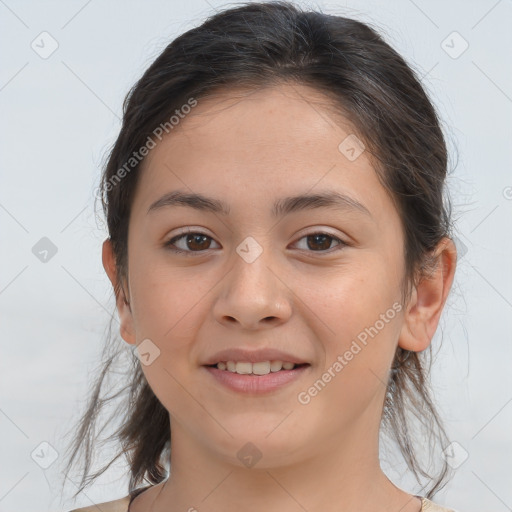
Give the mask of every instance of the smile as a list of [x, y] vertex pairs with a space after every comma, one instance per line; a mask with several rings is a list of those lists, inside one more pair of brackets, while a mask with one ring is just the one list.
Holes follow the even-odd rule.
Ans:
[[308, 363], [298, 364], [279, 361], [264, 361], [255, 363], [227, 361], [211, 365], [204, 366], [210, 375], [214, 377], [215, 381], [228, 388], [234, 391], [250, 394], [257, 394], [268, 393], [279, 389], [297, 379], [305, 373], [312, 366]]
[[211, 365], [210, 367], [215, 367], [221, 370], [244, 375], [254, 374], [255, 375], [265, 375], [283, 370], [292, 370], [296, 367], [305, 365], [300, 365], [290, 362], [285, 362], [276, 360], [278, 361], [264, 361], [252, 363], [239, 361], [239, 362], [232, 361], [220, 362], [215, 365]]

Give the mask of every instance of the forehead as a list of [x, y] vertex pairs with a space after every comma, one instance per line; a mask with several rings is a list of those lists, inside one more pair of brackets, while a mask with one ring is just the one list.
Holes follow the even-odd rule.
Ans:
[[[212, 146], [218, 151], [227, 149], [231, 152], [249, 151], [248, 147], [242, 145], [250, 141], [254, 145], [262, 144], [267, 146], [280, 147], [297, 150], [298, 142], [310, 149], [329, 130], [334, 139], [343, 133], [353, 133], [355, 128], [334, 108], [332, 101], [319, 91], [303, 85], [293, 84], [280, 84], [255, 90], [241, 89], [220, 90], [212, 95], [198, 100], [197, 105], [174, 126], [169, 134], [164, 137], [170, 147], [183, 144], [183, 139], [200, 136], [204, 149]], [[149, 155], [148, 162], [161, 151], [155, 151]], [[331, 144], [335, 140], [325, 141]]]
[[355, 135], [353, 126], [335, 110], [330, 100], [320, 92], [306, 86], [292, 85], [280, 85], [251, 91], [241, 89], [222, 92], [212, 97], [197, 100], [197, 104], [150, 152], [143, 163], [136, 200], [138, 204], [147, 206], [159, 195], [177, 188], [189, 188], [193, 191], [230, 198], [243, 204], [249, 195], [255, 200], [314, 191], [316, 187], [351, 193], [352, 197], [368, 205], [368, 209], [381, 212], [392, 207], [386, 191], [380, 183], [366, 151], [351, 160], [342, 150], [347, 144], [353, 144]]

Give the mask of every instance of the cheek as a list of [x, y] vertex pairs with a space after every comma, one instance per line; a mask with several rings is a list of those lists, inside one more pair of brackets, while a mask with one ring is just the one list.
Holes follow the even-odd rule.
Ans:
[[201, 411], [193, 409], [197, 404], [184, 389], [190, 389], [190, 378], [197, 370], [192, 359], [192, 351], [206, 308], [210, 308], [208, 292], [212, 285], [208, 286], [197, 274], [185, 276], [182, 268], [180, 272], [173, 268], [147, 264], [148, 272], [140, 272], [136, 277], [134, 273], [131, 289], [136, 301], [133, 308], [135, 329], [138, 342], [148, 339], [156, 346], [158, 355], [150, 365], [140, 365], [151, 388], [159, 400], [171, 414], [178, 418], [193, 414], [200, 415]]
[[162, 339], [182, 330], [187, 321], [187, 317], [192, 316], [202, 307], [202, 300], [206, 298], [211, 287], [205, 278], [206, 272], [199, 272], [192, 267], [186, 268], [173, 267], [165, 258], [148, 255], [144, 260], [134, 257], [132, 261], [130, 287], [134, 300], [134, 317], [137, 334], [148, 338], [150, 333], [157, 338]]
[[[130, 287], [134, 301], [133, 309], [134, 325], [137, 342], [148, 339], [156, 345], [159, 351], [158, 363], [155, 367], [147, 368], [148, 379], [168, 380], [171, 374], [182, 382], [187, 373], [195, 371], [197, 364], [194, 348], [201, 325], [208, 321], [208, 316], [212, 309], [212, 289], [222, 276], [190, 266], [188, 268], [173, 266], [161, 256], [156, 257], [148, 254], [147, 258], [132, 257], [131, 278]], [[144, 261], [144, 265], [138, 264]]]
[[332, 273], [323, 284], [317, 279], [310, 283], [303, 282], [301, 297], [311, 310], [309, 317], [314, 320], [316, 333], [323, 324], [322, 331], [326, 333], [324, 344], [326, 355], [325, 367], [329, 368], [336, 361], [338, 356], [346, 356], [347, 366], [353, 367], [356, 372], [373, 370], [377, 375], [385, 375], [395, 350], [401, 325], [401, 310], [399, 289], [393, 272], [388, 272], [383, 258], [371, 255], [356, 263]]
[[[325, 358], [308, 385], [312, 387], [303, 390], [302, 400], [312, 402], [303, 409], [310, 418], [331, 416], [336, 418], [329, 427], [335, 432], [339, 425], [372, 409], [379, 416], [380, 406], [387, 384], [388, 372], [396, 347], [401, 319], [401, 307], [390, 283], [384, 281], [376, 282], [372, 277], [355, 272], [331, 281], [331, 292], [327, 294], [316, 293], [311, 295], [309, 300], [312, 307], [316, 334], [321, 330], [326, 333], [322, 341], [325, 352]], [[368, 408], [371, 403], [375, 404], [375, 408]], [[324, 324], [328, 326], [328, 330], [324, 328]]]

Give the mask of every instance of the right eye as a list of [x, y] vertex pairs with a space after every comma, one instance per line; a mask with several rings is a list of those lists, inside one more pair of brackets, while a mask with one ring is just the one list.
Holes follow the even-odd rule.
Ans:
[[199, 253], [210, 249], [211, 242], [214, 241], [211, 237], [203, 233], [197, 232], [187, 232], [172, 238], [164, 244], [165, 247], [176, 253]]

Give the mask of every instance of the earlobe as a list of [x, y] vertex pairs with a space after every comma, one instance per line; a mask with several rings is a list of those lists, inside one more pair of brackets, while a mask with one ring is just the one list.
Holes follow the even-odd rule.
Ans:
[[125, 292], [118, 278], [116, 262], [111, 240], [107, 239], [103, 242], [102, 251], [102, 263], [112, 285], [116, 296], [116, 305], [120, 321], [120, 333], [123, 340], [130, 344], [135, 344], [135, 332], [133, 324], [133, 319], [129, 299], [125, 296]]
[[398, 345], [405, 350], [420, 352], [428, 348], [437, 328], [442, 311], [453, 282], [456, 265], [456, 248], [452, 240], [444, 237], [433, 252], [437, 262], [437, 266], [431, 275], [423, 277], [414, 290], [405, 311], [403, 324]]

